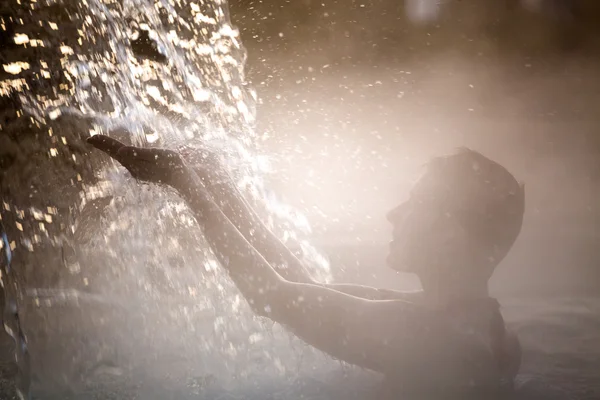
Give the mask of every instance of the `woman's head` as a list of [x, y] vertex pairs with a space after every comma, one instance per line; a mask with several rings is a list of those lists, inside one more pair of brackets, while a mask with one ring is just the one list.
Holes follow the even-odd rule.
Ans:
[[424, 275], [430, 274], [488, 280], [496, 265], [506, 256], [521, 230], [524, 208], [524, 187], [501, 165], [470, 149], [462, 149], [454, 154], [436, 158], [428, 163], [424, 174], [411, 191], [409, 200], [392, 210], [387, 217], [394, 227], [388, 264], [396, 270]]

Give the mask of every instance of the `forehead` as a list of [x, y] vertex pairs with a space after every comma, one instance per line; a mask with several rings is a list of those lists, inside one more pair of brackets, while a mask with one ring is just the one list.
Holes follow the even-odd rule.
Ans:
[[435, 205], [440, 205], [454, 208], [458, 206], [463, 206], [471, 201], [482, 200], [481, 196], [485, 197], [484, 193], [489, 193], [493, 183], [489, 180], [485, 181], [491, 177], [482, 174], [481, 169], [477, 166], [463, 165], [456, 163], [449, 163], [442, 160], [434, 164], [429, 165], [421, 176], [416, 182], [410, 192], [410, 201], [424, 204]]
[[504, 168], [490, 160], [486, 162], [466, 158], [460, 159], [447, 158], [438, 160], [428, 166], [423, 174], [414, 185], [410, 193], [410, 202], [424, 204], [441, 206], [456, 211], [460, 210], [485, 211], [503, 202], [512, 195], [518, 194], [520, 187], [519, 183]]
[[425, 202], [448, 200], [448, 191], [449, 193], [451, 183], [449, 177], [445, 177], [440, 174], [430, 170], [426, 170], [415, 183], [410, 191], [409, 198], [411, 202], [415, 201], [420, 203]]

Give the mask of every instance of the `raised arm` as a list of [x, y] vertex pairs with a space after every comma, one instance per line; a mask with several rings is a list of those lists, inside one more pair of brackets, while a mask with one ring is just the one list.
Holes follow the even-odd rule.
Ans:
[[195, 173], [184, 165], [175, 153], [152, 149], [143, 149], [112, 145], [102, 142], [103, 138], [94, 137], [89, 141], [112, 156], [123, 165], [138, 179], [156, 183], [166, 183], [173, 187], [187, 203], [205, 233], [207, 240], [221, 265], [226, 269], [240, 291], [257, 314], [268, 317], [284, 326], [306, 342], [338, 359], [370, 369], [383, 372], [394, 371], [400, 358], [414, 349], [416, 343], [423, 341], [424, 333], [437, 331], [435, 326], [437, 319], [425, 314], [412, 304], [400, 301], [371, 301], [348, 295], [341, 292], [312, 284], [291, 282], [282, 278], [244, 237], [213, 201]]
[[211, 151], [196, 150], [184, 153], [184, 158], [194, 170], [212, 197], [214, 201], [238, 230], [281, 276], [290, 281], [302, 283], [316, 283], [303, 264], [293, 253], [262, 221], [256, 212], [247, 202], [236, 186], [233, 180], [216, 155]]
[[429, 324], [413, 304], [399, 301], [371, 301], [353, 296], [315, 284], [291, 282], [281, 277], [243, 236], [209, 197], [193, 179], [173, 185], [191, 209], [199, 222], [213, 251], [234, 282], [256, 313], [281, 324], [307, 343], [336, 358], [362, 367], [382, 372], [394, 371], [399, 355], [411, 348], [410, 344], [419, 340], [418, 330], [413, 329], [419, 324]]
[[326, 287], [358, 297], [373, 300], [397, 300], [419, 301], [421, 292], [402, 292], [389, 289], [380, 289], [362, 285], [346, 284], [328, 284], [315, 281], [311, 276], [301, 261], [293, 253], [263, 222], [256, 212], [247, 202], [237, 188], [233, 180], [216, 155], [211, 151], [196, 150], [184, 152], [184, 157], [200, 178], [218, 206], [239, 231], [278, 273], [287, 280], [300, 283], [309, 283]]

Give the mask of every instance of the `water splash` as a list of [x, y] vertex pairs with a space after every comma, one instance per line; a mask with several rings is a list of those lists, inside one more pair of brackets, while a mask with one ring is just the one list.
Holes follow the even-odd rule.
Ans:
[[[80, 7], [83, 18], [78, 38], [79, 48], [61, 45], [62, 65], [73, 88], [49, 102], [28, 98], [29, 110], [44, 119], [67, 113], [94, 117], [102, 130], [124, 127], [141, 139], [145, 136], [155, 135], [170, 145], [179, 145], [196, 136], [217, 135], [225, 136], [231, 132], [238, 132], [237, 136], [250, 139], [253, 135], [251, 124], [254, 119], [254, 95], [244, 82], [243, 67], [245, 55], [236, 30], [230, 25], [225, 3], [219, 1], [203, 3], [201, 7], [192, 2], [127, 0], [122, 2], [83, 1]], [[159, 61], [137, 57], [131, 43], [142, 31], [151, 38], [163, 58]]]
[[30, 398], [29, 393], [29, 389], [31, 381], [30, 368], [30, 361], [26, 337], [20, 320], [17, 299], [19, 292], [19, 288], [12, 269], [12, 246], [9, 241], [1, 221], [0, 222], [0, 250], [2, 253], [0, 264], [0, 282], [4, 295], [4, 300], [3, 325], [5, 330], [15, 342], [15, 360], [18, 371], [16, 378], [16, 385], [17, 393], [22, 400]]
[[[41, 57], [36, 61], [10, 63], [3, 67], [12, 77], [3, 81], [0, 96], [17, 95], [24, 110], [52, 141], [49, 157], [65, 157], [68, 140], [54, 131], [53, 122], [66, 117], [90, 123], [80, 125], [89, 134], [117, 134], [134, 143], [171, 147], [209, 145], [227, 153], [228, 165], [242, 192], [251, 197], [263, 208], [270, 226], [287, 242], [296, 243], [312, 273], [325, 281], [329, 276], [328, 263], [301, 236], [310, 230], [302, 215], [280, 203], [266, 188], [261, 178], [265, 165], [257, 156], [257, 136], [254, 130], [256, 95], [244, 79], [245, 53], [237, 31], [231, 24], [225, 1], [137, 0], [80, 0], [70, 4], [68, 19], [75, 26], [58, 46], [60, 68], [64, 76], [50, 96], [40, 96], [20, 74], [34, 71], [39, 82], [52, 83], [52, 62]], [[229, 279], [216, 268], [214, 260], [192, 218], [180, 201], [170, 193], [154, 188], [139, 190], [121, 169], [110, 167], [100, 172], [100, 183], [82, 183], [79, 218], [57, 236], [44, 235], [44, 230], [20, 241], [32, 252], [41, 241], [47, 240], [62, 248], [65, 268], [80, 288], [62, 289], [40, 287], [19, 289], [40, 308], [67, 303], [117, 304], [128, 317], [119, 326], [124, 347], [127, 342], [134, 348], [142, 339], [131, 340], [128, 329], [143, 329], [148, 342], [167, 344], [176, 334], [184, 343], [198, 343], [198, 336], [182, 340], [181, 329], [210, 324], [206, 316], [220, 316], [213, 320], [211, 337], [195, 350], [216, 354], [239, 374], [251, 355], [247, 350], [249, 334], [263, 327], [247, 312], [242, 316], [240, 299], [231, 301], [236, 291]], [[46, 41], [18, 32], [12, 39], [17, 46], [47, 46]], [[44, 30], [61, 31], [65, 28], [59, 20], [39, 21]], [[53, 5], [60, 6], [68, 1], [47, 0], [29, 3], [32, 8]], [[153, 321], [129, 322], [131, 315], [153, 315]], [[30, 375], [25, 364], [21, 375], [24, 379], [22, 392], [26, 394]], [[87, 213], [86, 206], [94, 202], [103, 203], [102, 211]], [[19, 293], [6, 292], [11, 305]], [[39, 221], [39, 211], [29, 210], [34, 220]], [[183, 345], [182, 352], [192, 352], [188, 345]], [[185, 299], [173, 302], [168, 298]]]
[[[238, 31], [231, 25], [225, 2], [187, 2], [167, 0], [127, 0], [120, 3], [91, 0], [80, 3], [83, 21], [79, 34], [80, 49], [61, 45], [62, 58], [61, 62], [72, 87], [48, 102], [23, 92], [22, 100], [29, 112], [44, 121], [68, 114], [92, 119], [94, 123], [89, 135], [110, 132], [121, 129], [130, 133], [135, 143], [153, 143], [174, 148], [184, 145], [208, 144], [227, 152], [230, 165], [235, 170], [239, 185], [247, 194], [262, 200], [280, 221], [290, 221], [290, 230], [283, 233], [289, 235], [293, 229], [307, 230], [307, 222], [299, 213], [284, 206], [265, 188], [261, 177], [266, 163], [257, 162], [256, 135], [254, 130], [256, 94], [246, 83], [244, 75], [245, 52], [240, 41]], [[151, 39], [162, 57], [159, 61], [139, 57], [131, 44], [143, 31]], [[98, 42], [104, 44], [102, 51], [93, 51]]]

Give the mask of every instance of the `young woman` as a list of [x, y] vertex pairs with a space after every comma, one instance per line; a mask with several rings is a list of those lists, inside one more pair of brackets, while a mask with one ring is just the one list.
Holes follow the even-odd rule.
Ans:
[[386, 376], [390, 393], [413, 392], [466, 395], [471, 393], [489, 398], [511, 384], [519, 368], [521, 352], [517, 338], [506, 329], [496, 300], [488, 296], [487, 282], [495, 268], [508, 252], [520, 232], [524, 209], [524, 189], [504, 167], [472, 150], [464, 149], [455, 154], [433, 159], [411, 193], [410, 199], [390, 212], [387, 217], [394, 227], [388, 263], [393, 269], [418, 274], [423, 288], [422, 292], [406, 293], [357, 285], [319, 283], [312, 279], [300, 261], [271, 233], [245, 201], [214, 156], [207, 154], [180, 154], [171, 150], [130, 147], [106, 136], [97, 135], [89, 139], [89, 143], [116, 159], [138, 180], [172, 186], [193, 212], [220, 264], [226, 270], [255, 313], [278, 322], [307, 343], [340, 360], [382, 373]]

